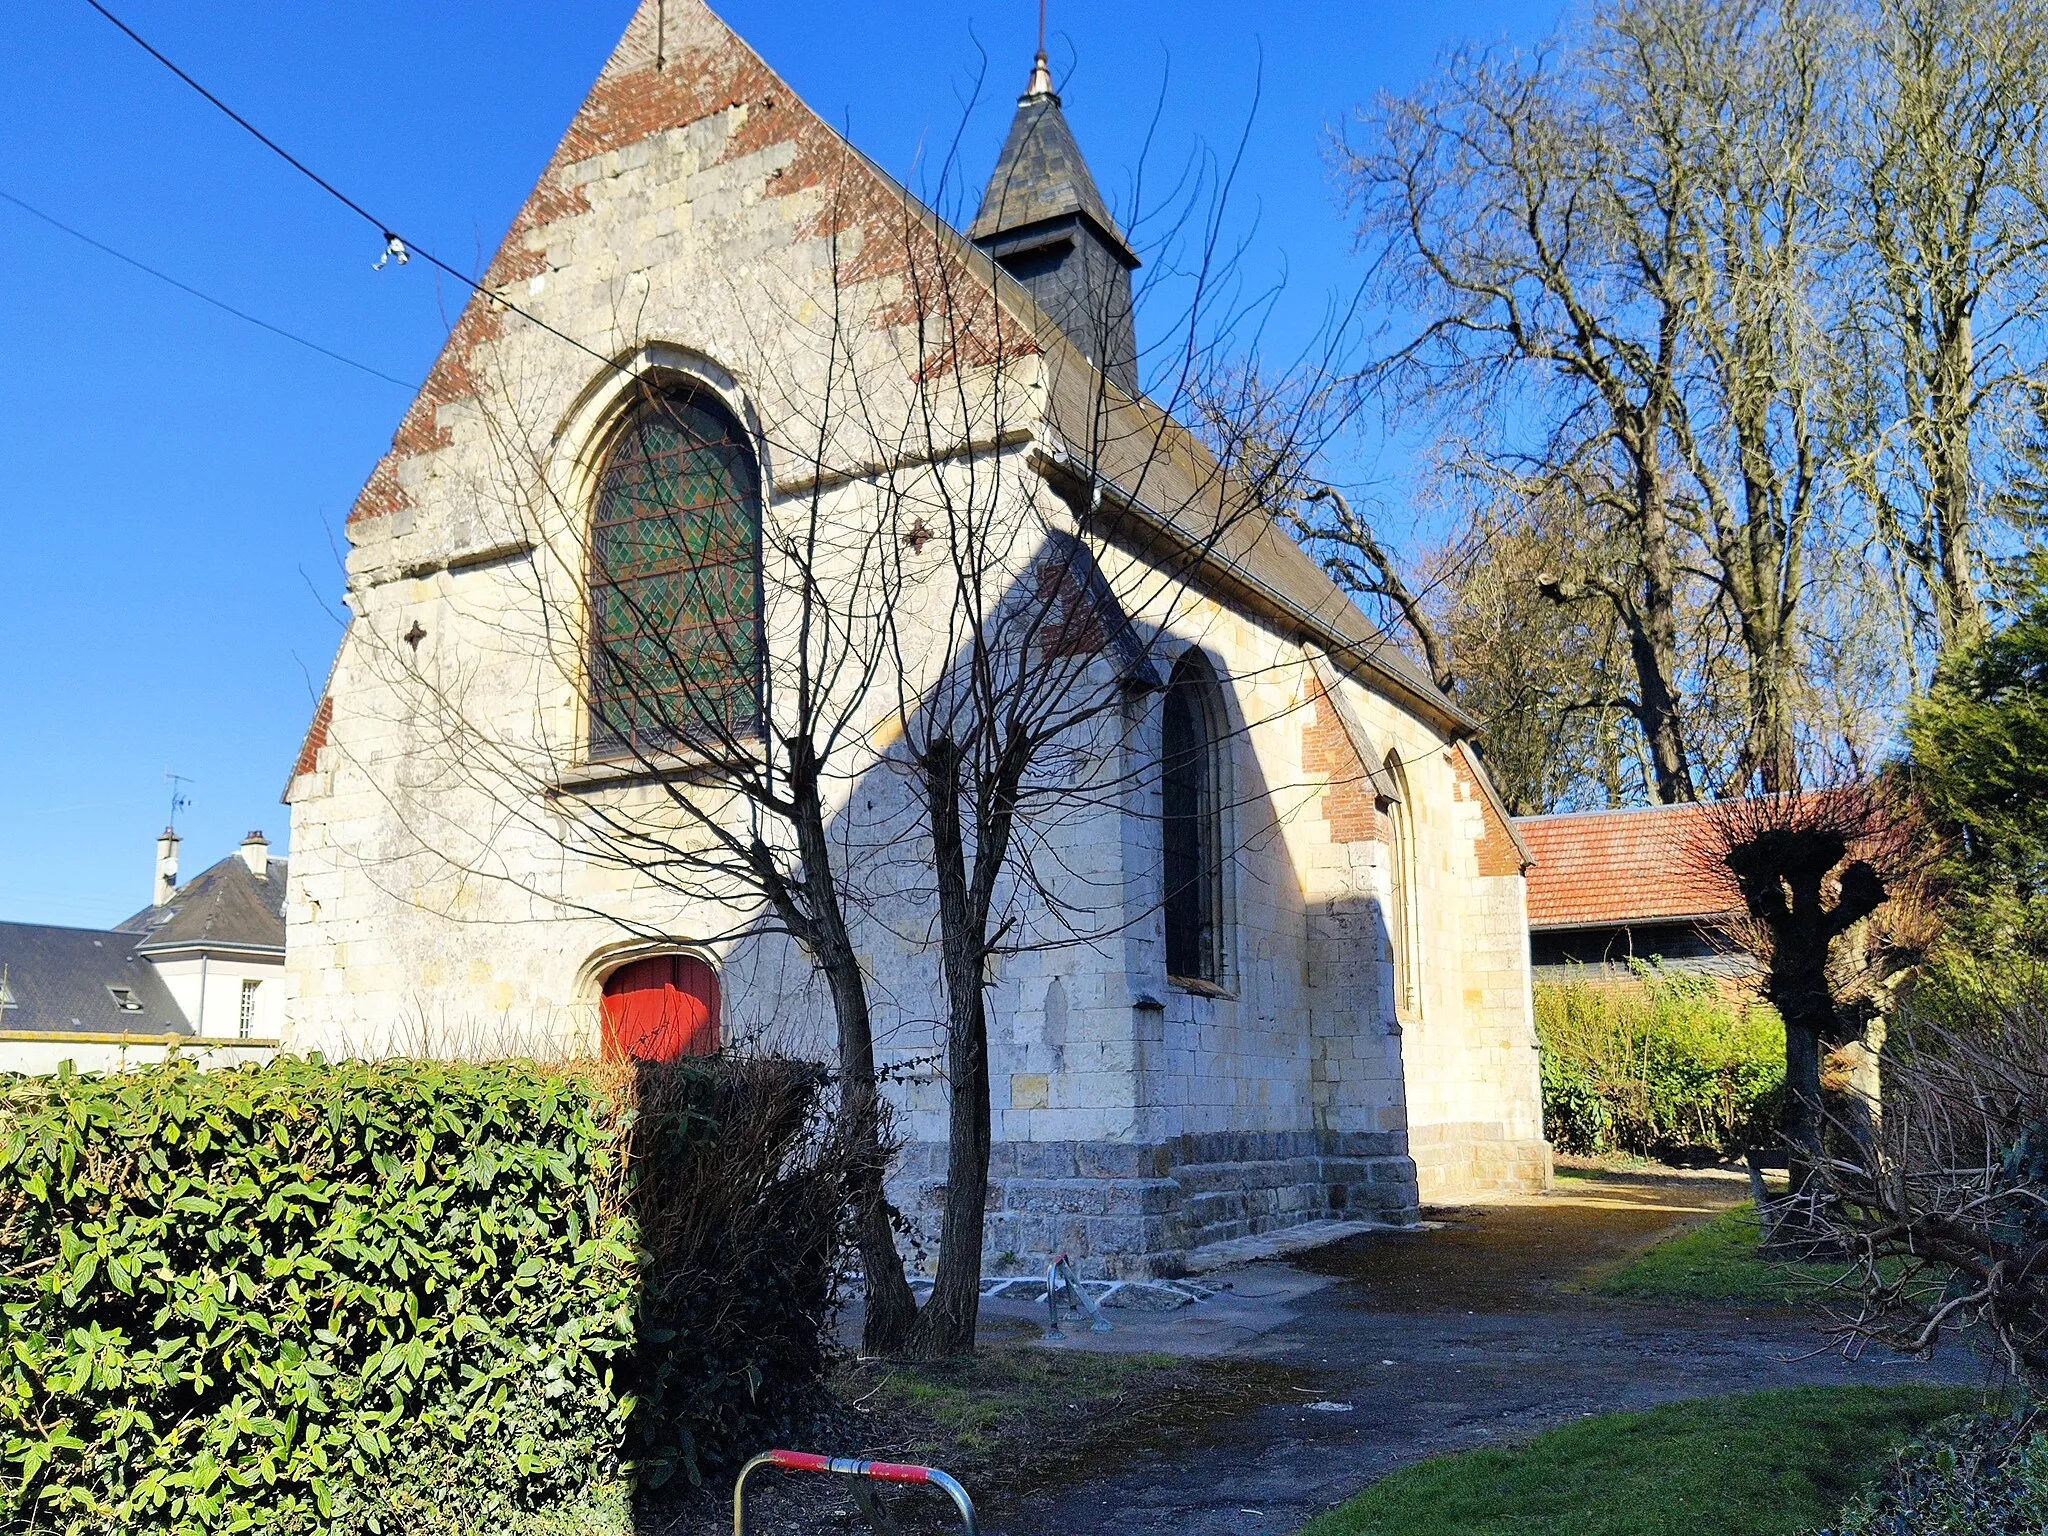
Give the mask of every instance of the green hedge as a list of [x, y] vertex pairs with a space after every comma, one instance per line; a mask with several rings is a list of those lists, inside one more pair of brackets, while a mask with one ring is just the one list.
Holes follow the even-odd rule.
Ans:
[[1729, 1156], [1775, 1145], [1777, 1110], [1784, 1078], [1784, 1025], [1770, 1008], [1723, 997], [1712, 981], [1642, 966], [1629, 981], [1542, 982], [1535, 988], [1546, 1136], [1562, 1152], [1668, 1156], [1683, 1148], [1711, 1147]]
[[1985, 1412], [1939, 1422], [1900, 1454], [1878, 1487], [1857, 1498], [1821, 1536], [2032, 1536], [2048, 1529], [2048, 1432], [2039, 1412], [2022, 1406], [2008, 1414]]
[[117, 1075], [8, 1080], [0, 1088], [0, 1311], [7, 1323], [0, 1414], [7, 1528], [77, 1532], [458, 1532], [624, 1527], [629, 1490], [721, 1461], [782, 1429], [819, 1376], [837, 1215], [832, 1179], [815, 1154], [816, 1073], [784, 1066], [561, 1071], [525, 1065], [284, 1060], [260, 1069], [203, 1073], [183, 1064]]

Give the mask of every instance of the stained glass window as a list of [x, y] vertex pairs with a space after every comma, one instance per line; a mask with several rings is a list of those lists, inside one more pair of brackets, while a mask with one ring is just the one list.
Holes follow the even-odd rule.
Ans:
[[742, 427], [723, 406], [701, 392], [672, 390], [650, 395], [635, 407], [610, 448], [599, 484], [591, 539], [592, 739], [596, 755], [618, 755], [693, 742], [710, 746], [752, 733], [760, 714], [761, 605], [759, 487], [756, 464]]

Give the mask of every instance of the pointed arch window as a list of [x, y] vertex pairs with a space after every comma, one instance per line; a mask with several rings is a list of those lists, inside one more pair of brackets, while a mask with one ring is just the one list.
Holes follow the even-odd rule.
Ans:
[[693, 743], [713, 747], [753, 734], [761, 714], [762, 613], [760, 478], [748, 435], [727, 407], [700, 388], [672, 387], [648, 391], [626, 416], [605, 455], [593, 514], [589, 581], [591, 616], [591, 738], [593, 756], [617, 756]]
[[1224, 982], [1224, 866], [1222, 745], [1226, 737], [1218, 682], [1212, 666], [1198, 650], [1184, 653], [1170, 677], [1163, 703], [1161, 772], [1165, 947], [1168, 976], [1175, 981], [1219, 986]]
[[1421, 1007], [1419, 944], [1420, 921], [1414, 828], [1409, 784], [1397, 753], [1389, 752], [1383, 765], [1395, 795], [1382, 804], [1390, 826], [1388, 910], [1386, 914], [1393, 962], [1396, 1015], [1406, 1017], [1419, 1015]]

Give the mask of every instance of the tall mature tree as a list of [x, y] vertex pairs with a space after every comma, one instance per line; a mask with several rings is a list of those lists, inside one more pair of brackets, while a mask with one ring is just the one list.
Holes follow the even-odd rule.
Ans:
[[1557, 565], [1540, 587], [1555, 604], [1598, 608], [1626, 639], [1631, 685], [1614, 699], [1642, 732], [1656, 800], [1694, 799], [1711, 765], [1696, 717], [1731, 646], [1747, 694], [1733, 780], [1783, 788], [1796, 779], [1797, 726], [1790, 701], [1800, 661], [1807, 552], [1827, 494], [1826, 332], [1817, 313], [1819, 283], [1837, 245], [1831, 198], [1835, 146], [1828, 62], [1838, 31], [1828, 10], [1797, 0], [1626, 0], [1597, 9], [1578, 38], [1532, 57], [1488, 52], [1453, 54], [1434, 83], [1410, 98], [1384, 100], [1342, 150], [1342, 162], [1391, 305], [1417, 315], [1416, 331], [1375, 376], [1399, 404], [1434, 416], [1466, 473], [1534, 514], [1576, 499], [1601, 536]]
[[1927, 693], [1907, 715], [1908, 775], [1929, 816], [1950, 835], [1948, 870], [1955, 941], [1949, 971], [2026, 970], [2020, 960], [2048, 960], [2048, 562], [2036, 561], [2018, 613], [2004, 629], [1950, 655]]
[[1614, 17], [1611, 70], [1641, 79], [1643, 131], [1669, 163], [1691, 167], [1682, 180], [1683, 275], [1692, 295], [1685, 322], [1699, 361], [1672, 419], [1674, 441], [1692, 480], [1685, 513], [1734, 629], [1742, 658], [1746, 716], [1736, 781], [1771, 793], [1795, 788], [1799, 779], [1795, 709], [1810, 547], [1829, 491], [1831, 347], [1825, 334], [1828, 282], [1842, 243], [1832, 191], [1839, 157], [1834, 59], [1845, 38], [1829, 8], [1801, 5], [1660, 2], [1623, 7]]
[[1555, 601], [1602, 603], [1627, 634], [1636, 686], [1627, 706], [1649, 744], [1657, 799], [1682, 800], [1696, 796], [1680, 698], [1683, 665], [1678, 624], [1682, 537], [1674, 519], [1669, 417], [1680, 388], [1683, 295], [1673, 273], [1680, 236], [1666, 196], [1635, 210], [1621, 197], [1621, 182], [1646, 170], [1624, 164], [1602, 104], [1583, 89], [1580, 62], [1551, 53], [1533, 59], [1463, 51], [1449, 58], [1438, 80], [1408, 99], [1384, 99], [1342, 151], [1342, 165], [1385, 280], [1384, 298], [1420, 317], [1419, 330], [1382, 370], [1405, 405], [1499, 418], [1503, 429], [1485, 444], [1482, 468], [1513, 489], [1573, 488], [1614, 520], [1620, 559], [1580, 566], [1550, 586]]
[[1851, 280], [1861, 313], [1845, 333], [1859, 345], [1847, 415], [1861, 439], [1857, 479], [1881, 535], [1903, 568], [1914, 629], [1940, 652], [1981, 637], [1987, 626], [1984, 562], [2014, 429], [2035, 408], [2048, 353], [2048, 97], [2048, 9], [2037, 0], [1873, 0], [1864, 13], [1865, 67], [1853, 189], [1859, 269]]

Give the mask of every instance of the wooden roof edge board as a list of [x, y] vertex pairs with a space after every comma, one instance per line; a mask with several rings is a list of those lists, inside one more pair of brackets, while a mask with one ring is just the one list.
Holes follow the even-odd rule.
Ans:
[[1468, 739], [1460, 739], [1455, 745], [1464, 756], [1470, 770], [1507, 832], [1521, 859], [1524, 873], [1538, 863], [1527, 842], [1522, 836], [1491, 778], [1482, 759], [1473, 742]]

